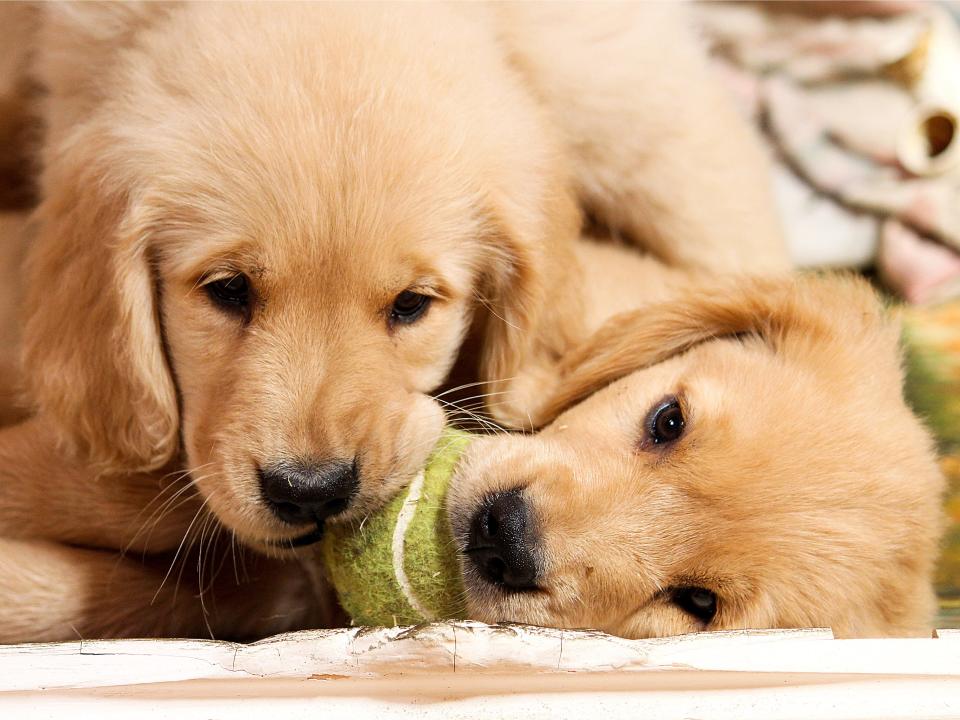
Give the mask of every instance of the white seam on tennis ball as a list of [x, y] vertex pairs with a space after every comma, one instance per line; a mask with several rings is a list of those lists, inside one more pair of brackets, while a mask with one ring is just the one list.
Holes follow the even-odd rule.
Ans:
[[415, 514], [425, 480], [424, 473], [422, 470], [412, 482], [397, 518], [392, 540], [393, 569], [403, 595], [416, 612], [420, 614], [425, 620], [433, 620], [432, 613], [422, 605], [416, 596], [407, 576], [404, 567], [405, 536]]

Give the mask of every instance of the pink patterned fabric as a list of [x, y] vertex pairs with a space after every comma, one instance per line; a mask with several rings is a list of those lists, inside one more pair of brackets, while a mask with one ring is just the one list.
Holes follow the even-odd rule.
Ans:
[[[910, 4], [887, 18], [784, 13], [777, 3], [742, 4], [708, 3], [697, 8], [707, 37], [714, 47], [718, 67], [767, 141], [776, 166], [778, 193], [795, 257], [802, 265], [875, 267], [889, 287], [913, 304], [960, 295], [960, 164], [938, 175], [920, 176], [906, 170], [902, 161], [902, 136], [909, 131], [933, 86], [948, 88], [937, 95], [937, 102], [955, 102], [960, 113], [960, 35], [948, 14], [933, 4]], [[947, 75], [956, 73], [955, 89]], [[958, 65], [949, 65], [954, 52]], [[819, 11], [831, 6], [818, 2]], [[952, 141], [960, 146], [960, 134]]]

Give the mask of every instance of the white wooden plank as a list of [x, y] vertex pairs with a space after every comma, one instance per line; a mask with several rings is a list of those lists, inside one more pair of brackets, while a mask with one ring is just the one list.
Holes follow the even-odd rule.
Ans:
[[38, 688], [93, 687], [225, 678], [264, 677], [301, 679], [316, 675], [369, 678], [400, 674], [509, 673], [632, 672], [669, 669], [812, 674], [919, 675], [960, 677], [960, 644], [936, 639], [834, 640], [827, 630], [749, 631], [698, 634], [669, 638], [631, 641], [594, 632], [577, 632], [519, 626], [486, 626], [481, 623], [465, 622], [390, 629], [349, 629], [295, 633], [248, 645], [192, 640], [87, 641], [48, 645], [0, 646], [0, 693]]
[[294, 680], [276, 678], [186, 682], [86, 690], [59, 690], [42, 693], [0, 694], [0, 716], [18, 720], [61, 717], [106, 720], [138, 718], [185, 720], [282, 718], [296, 720], [375, 718], [381, 720], [421, 717], [426, 720], [521, 718], [528, 720], [567, 718], [607, 720], [706, 718], [737, 720], [854, 720], [917, 718], [931, 720], [960, 718], [960, 680], [932, 678], [886, 678], [819, 676], [813, 680], [791, 675], [702, 672], [668, 670], [661, 673], [579, 673], [530, 676], [524, 673], [497, 675], [465, 673], [418, 674], [411, 677], [367, 679], [362, 678]]
[[394, 629], [351, 629], [294, 633], [247, 645], [191, 640], [88, 641], [48, 645], [0, 646], [0, 718], [132, 718], [270, 718], [435, 718], [439, 719], [521, 717], [525, 720], [562, 717], [632, 718], [724, 718], [777, 720], [791, 718], [960, 718], [960, 645], [952, 632], [938, 633], [943, 639], [837, 640], [826, 630], [744, 631], [631, 641], [596, 633], [463, 622]]

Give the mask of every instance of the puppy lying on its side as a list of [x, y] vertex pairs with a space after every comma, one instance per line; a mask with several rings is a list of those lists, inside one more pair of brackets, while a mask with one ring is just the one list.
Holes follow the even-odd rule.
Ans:
[[897, 323], [888, 318], [867, 283], [853, 278], [806, 278], [778, 281], [700, 282], [610, 248], [583, 247], [579, 255], [610, 302], [644, 307], [614, 317], [568, 360], [547, 412], [555, 419], [537, 435], [478, 438], [463, 457], [448, 498], [448, 512], [461, 554], [469, 617], [492, 622], [507, 620], [559, 627], [594, 627], [629, 637], [671, 635], [700, 629], [829, 626], [840, 636], [928, 634], [935, 606], [931, 580], [942, 525], [941, 502], [943, 483], [930, 436], [903, 402]]

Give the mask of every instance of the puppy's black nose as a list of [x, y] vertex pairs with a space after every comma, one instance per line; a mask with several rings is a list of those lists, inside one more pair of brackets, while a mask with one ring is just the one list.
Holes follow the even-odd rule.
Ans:
[[474, 516], [471, 522], [467, 554], [481, 576], [490, 582], [514, 590], [524, 590], [535, 589], [538, 577], [536, 538], [527, 504], [520, 490], [513, 490], [488, 496], [480, 509]]
[[324, 520], [345, 510], [358, 489], [359, 483], [356, 463], [339, 461], [319, 463], [281, 461], [260, 469], [259, 474], [263, 496], [276, 515], [286, 522], [293, 524], [303, 524], [307, 522], [322, 524]]

